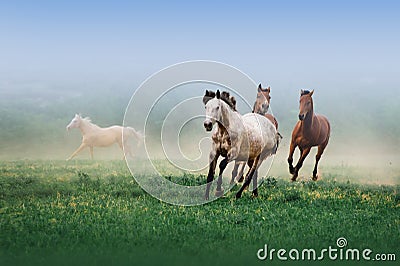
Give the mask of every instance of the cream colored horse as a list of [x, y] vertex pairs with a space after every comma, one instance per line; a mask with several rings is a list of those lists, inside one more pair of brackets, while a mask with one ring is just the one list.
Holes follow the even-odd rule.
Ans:
[[68, 125], [67, 125], [66, 129], [69, 130], [73, 128], [79, 128], [82, 134], [82, 142], [78, 149], [66, 160], [70, 160], [83, 150], [83, 149], [88, 148], [90, 149], [91, 158], [93, 159], [93, 147], [107, 147], [115, 143], [117, 143], [124, 153], [124, 158], [128, 155], [133, 156], [128, 140], [133, 137], [138, 141], [138, 146], [142, 142], [143, 136], [138, 132], [134, 129], [130, 127], [114, 126], [102, 128], [91, 122], [90, 118], [83, 118], [77, 113]]

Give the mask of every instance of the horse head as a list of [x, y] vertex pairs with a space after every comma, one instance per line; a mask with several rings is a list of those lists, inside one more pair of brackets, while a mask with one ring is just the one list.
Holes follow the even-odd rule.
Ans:
[[300, 100], [299, 115], [299, 120], [304, 120], [307, 115], [308, 114], [313, 112], [313, 103], [312, 96], [314, 92], [314, 90], [310, 91], [306, 90], [301, 90]]
[[204, 126], [207, 131], [211, 131], [213, 126], [214, 125], [216, 121], [221, 121], [221, 114], [220, 101], [221, 95], [218, 89], [216, 93], [206, 90], [206, 92], [203, 98], [203, 103], [205, 104], [206, 114], [206, 118], [204, 122]]
[[80, 115], [79, 114], [75, 114], [75, 115], [71, 121], [66, 127], [67, 130], [70, 130], [72, 128], [79, 128], [81, 120], [82, 119]]
[[263, 115], [265, 115], [268, 111], [270, 103], [270, 98], [271, 100], [270, 93], [270, 87], [266, 88], [267, 89], [262, 88], [261, 84], [259, 84], [257, 91], [257, 97], [253, 107], [253, 112], [256, 113]]

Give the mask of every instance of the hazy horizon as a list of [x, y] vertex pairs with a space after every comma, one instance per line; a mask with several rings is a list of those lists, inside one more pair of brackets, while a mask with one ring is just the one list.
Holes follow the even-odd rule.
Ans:
[[[280, 124], [280, 130], [284, 138], [276, 160], [282, 165], [287, 153], [291, 131], [297, 120], [299, 89], [315, 89], [315, 111], [328, 116], [332, 125], [332, 137], [321, 165], [369, 165], [374, 161], [378, 168], [397, 167], [400, 160], [400, 127], [397, 122], [400, 109], [400, 67], [399, 3], [395, 1], [336, 1], [331, 3], [316, 1], [287, 1], [283, 2], [255, 1], [247, 3], [213, 2], [190, 3], [175, 1], [165, 3], [156, 1], [139, 3], [127, 1], [116, 1], [109, 3], [69, 1], [65, 2], [43, 1], [36, 2], [22, 1], [0, 3], [0, 30], [2, 47], [0, 51], [0, 155], [1, 160], [25, 159], [64, 159], [79, 146], [81, 137], [78, 131], [66, 133], [65, 128], [76, 112], [91, 117], [94, 123], [103, 126], [122, 124], [125, 109], [134, 91], [150, 76], [169, 65], [192, 60], [212, 60], [232, 65], [245, 73], [258, 84], [271, 87], [271, 107]], [[95, 149], [95, 158], [121, 158], [117, 147], [109, 149]], [[246, 98], [255, 99], [256, 88], [249, 88]], [[77, 159], [90, 158], [87, 150]], [[391, 170], [391, 176], [398, 177], [397, 170]], [[310, 156], [306, 162], [310, 166], [314, 158]]]

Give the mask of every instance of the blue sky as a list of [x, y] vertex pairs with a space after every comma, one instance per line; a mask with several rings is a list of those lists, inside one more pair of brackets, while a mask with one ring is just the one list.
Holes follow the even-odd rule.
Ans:
[[376, 82], [392, 87], [399, 84], [400, 40], [400, 4], [395, 1], [292, 1], [227, 2], [199, 1], [192, 3], [184, 1], [15, 1], [0, 2], [0, 85], [32, 80], [43, 82], [59, 82], [84, 80], [88, 82], [133, 83], [137, 85], [147, 77], [160, 69], [172, 64], [187, 60], [206, 59], [224, 62], [239, 68], [257, 81], [272, 84], [307, 86], [340, 79], [348, 81], [365, 81], [369, 84]]

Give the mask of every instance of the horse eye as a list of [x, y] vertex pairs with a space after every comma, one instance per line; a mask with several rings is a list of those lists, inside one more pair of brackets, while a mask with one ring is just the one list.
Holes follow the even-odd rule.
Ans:
[[219, 106], [217, 106], [216, 108], [218, 111], [219, 107]]

